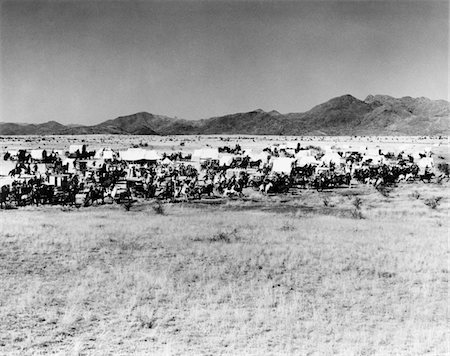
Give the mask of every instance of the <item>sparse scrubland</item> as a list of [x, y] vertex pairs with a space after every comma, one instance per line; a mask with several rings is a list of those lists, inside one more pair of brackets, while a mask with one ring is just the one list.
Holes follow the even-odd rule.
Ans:
[[[185, 354], [281, 355], [285, 354], [398, 355], [448, 354], [448, 184], [439, 185], [416, 183], [397, 187], [386, 197], [367, 187], [324, 192], [302, 191], [296, 196], [260, 197], [225, 202], [217, 205], [192, 203], [156, 205], [148, 202], [135, 204], [129, 211], [117, 204], [86, 208], [34, 207], [0, 211], [0, 270], [2, 285], [0, 289], [0, 354], [72, 354], [76, 355]], [[427, 206], [424, 201], [440, 196], [438, 207]]]

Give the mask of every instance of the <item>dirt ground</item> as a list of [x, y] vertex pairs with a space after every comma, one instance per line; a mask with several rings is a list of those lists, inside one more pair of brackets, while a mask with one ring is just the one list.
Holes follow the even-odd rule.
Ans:
[[439, 184], [414, 183], [401, 185], [383, 193], [366, 186], [320, 192], [305, 189], [294, 196], [262, 196], [250, 190], [246, 199], [211, 202], [166, 204], [159, 210], [155, 202], [138, 202], [128, 211], [118, 204], [76, 209], [57, 206], [31, 207], [0, 211], [0, 354], [11, 355], [57, 354], [66, 355], [214, 355], [218, 354], [237, 355], [449, 355], [448, 304], [448, 244], [449, 182]]

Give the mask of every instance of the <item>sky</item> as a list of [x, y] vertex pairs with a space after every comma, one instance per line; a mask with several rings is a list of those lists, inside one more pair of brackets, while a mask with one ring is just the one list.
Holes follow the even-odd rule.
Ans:
[[200, 119], [256, 109], [276, 110], [282, 113], [303, 112], [334, 97], [347, 94], [363, 99], [370, 94], [384, 94], [396, 97], [409, 96], [448, 100], [449, 64], [449, 3], [445, 1], [381, 1], [255, 1], [186, 0], [182, 1], [114, 1], [105, 0], [83, 1], [0, 0], [0, 122], [40, 123], [52, 120], [65, 124], [92, 124], [141, 111], [187, 119]]

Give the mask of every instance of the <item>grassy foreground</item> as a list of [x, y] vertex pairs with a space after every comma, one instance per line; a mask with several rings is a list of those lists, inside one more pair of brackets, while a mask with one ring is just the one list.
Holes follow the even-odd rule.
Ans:
[[[399, 355], [448, 354], [448, 197], [444, 196], [435, 210], [424, 204], [426, 198], [442, 195], [449, 189], [441, 186], [411, 185], [398, 188], [385, 196], [368, 189], [331, 193], [302, 192], [296, 199], [264, 198], [257, 203], [233, 201], [219, 206], [177, 204], [164, 206], [164, 215], [156, 213], [151, 204], [135, 206], [129, 212], [117, 205], [67, 210], [58, 206], [0, 211], [0, 354], [61, 354], [65, 355], [146, 354], [320, 355]], [[360, 214], [355, 214], [355, 198], [361, 198]]]

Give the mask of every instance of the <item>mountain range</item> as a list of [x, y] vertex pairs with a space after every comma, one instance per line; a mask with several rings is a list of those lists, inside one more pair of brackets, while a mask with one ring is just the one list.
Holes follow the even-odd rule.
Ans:
[[63, 125], [54, 121], [38, 124], [0, 123], [0, 135], [68, 135], [101, 134], [150, 135], [227, 134], [272, 135], [336, 135], [448, 135], [450, 131], [450, 103], [444, 100], [432, 100], [423, 97], [417, 98], [408, 97], [396, 98], [385, 95], [370, 95], [364, 100], [360, 100], [350, 95], [343, 95], [316, 106], [307, 112], [282, 114], [276, 111], [267, 112], [259, 109], [243, 113], [239, 113], [199, 120], [185, 120], [142, 112], [105, 121], [92, 126], [76, 125]]

